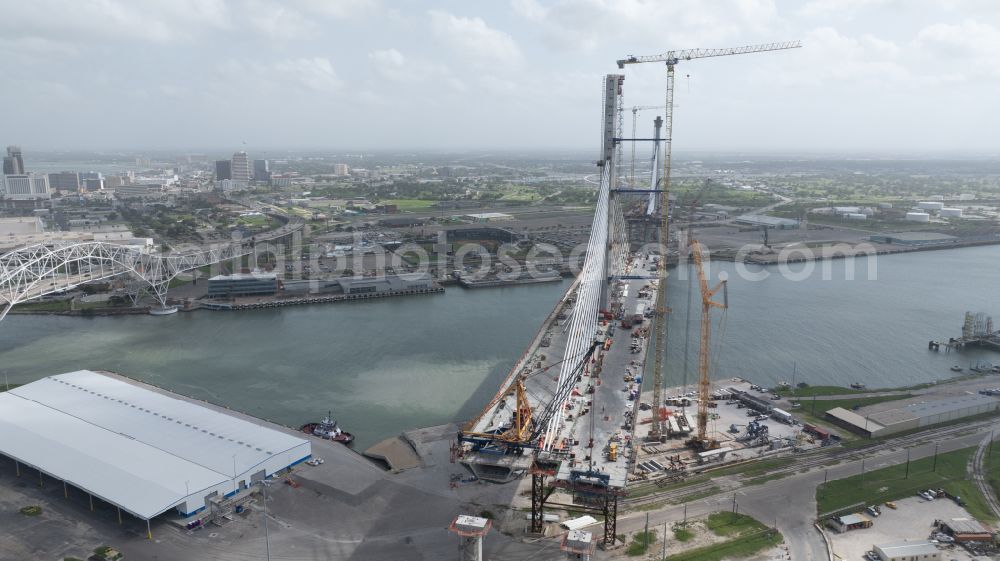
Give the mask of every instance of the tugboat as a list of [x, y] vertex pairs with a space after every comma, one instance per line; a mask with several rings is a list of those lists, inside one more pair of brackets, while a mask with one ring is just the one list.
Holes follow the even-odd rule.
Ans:
[[866, 389], [866, 385], [862, 383], [855, 382], [849, 386], [853, 389], [860, 390]]
[[321, 421], [317, 423], [307, 423], [300, 428], [301, 431], [315, 436], [321, 438], [331, 440], [345, 444], [350, 444], [355, 438], [351, 433], [341, 430], [336, 421], [332, 419], [332, 415], [328, 411], [328, 415]]

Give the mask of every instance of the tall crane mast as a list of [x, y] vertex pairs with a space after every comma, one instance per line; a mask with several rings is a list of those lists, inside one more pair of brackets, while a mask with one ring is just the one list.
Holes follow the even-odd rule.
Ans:
[[[677, 50], [658, 55], [644, 56], [629, 56], [616, 62], [621, 70], [628, 64], [637, 64], [653, 62], [664, 62], [667, 67], [667, 78], [665, 102], [665, 150], [663, 160], [661, 203], [660, 240], [663, 250], [658, 266], [657, 276], [659, 280], [654, 328], [655, 332], [654, 384], [653, 391], [654, 412], [663, 406], [662, 393], [663, 362], [666, 352], [667, 325], [666, 310], [666, 268], [667, 248], [669, 244], [669, 198], [672, 149], [672, 129], [675, 67], [679, 62], [696, 59], [790, 49], [802, 47], [798, 40], [780, 43], [761, 44], [734, 48]], [[662, 435], [662, 425], [659, 415], [655, 414], [649, 435], [650, 440], [659, 440]]]
[[[715, 443], [707, 437], [708, 414], [708, 405], [710, 394], [710, 379], [709, 375], [711, 328], [711, 312], [712, 308], [728, 309], [728, 297], [725, 280], [721, 281], [710, 290], [704, 270], [702, 254], [703, 248], [697, 240], [692, 239], [690, 243], [694, 265], [697, 272], [702, 302], [700, 347], [699, 358], [699, 398], [697, 422], [698, 426], [698, 437], [693, 443], [695, 448], [708, 449], [715, 447]], [[713, 299], [719, 290], [723, 290], [723, 303], [718, 302]]]

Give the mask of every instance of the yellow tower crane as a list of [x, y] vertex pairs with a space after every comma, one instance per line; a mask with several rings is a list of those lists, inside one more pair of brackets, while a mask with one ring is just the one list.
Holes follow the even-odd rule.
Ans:
[[[702, 302], [700, 347], [699, 358], [699, 398], [697, 422], [698, 426], [698, 433], [696, 438], [690, 440], [688, 444], [694, 448], [706, 450], [718, 447], [718, 442], [709, 438], [707, 434], [708, 418], [708, 404], [710, 396], [710, 375], [711, 310], [715, 308], [728, 309], [728, 297], [725, 280], [720, 281], [715, 287], [709, 289], [708, 283], [705, 273], [702, 253], [703, 249], [699, 242], [692, 239], [690, 245], [693, 259], [698, 278]], [[723, 293], [723, 302], [718, 302], [713, 299], [721, 289]]]
[[781, 43], [761, 44], [734, 48], [677, 50], [658, 55], [646, 56], [629, 56], [616, 62], [621, 70], [628, 64], [636, 64], [652, 62], [664, 62], [667, 68], [667, 83], [666, 87], [664, 148], [661, 197], [661, 214], [659, 235], [662, 251], [657, 273], [659, 281], [654, 326], [655, 335], [653, 385], [654, 416], [649, 435], [650, 440], [661, 440], [663, 428], [659, 415], [655, 413], [663, 406], [662, 391], [663, 363], [666, 352], [667, 325], [666, 288], [666, 267], [667, 249], [669, 245], [669, 199], [672, 146], [672, 133], [675, 66], [680, 62], [696, 59], [789, 49], [802, 47], [799, 40]]

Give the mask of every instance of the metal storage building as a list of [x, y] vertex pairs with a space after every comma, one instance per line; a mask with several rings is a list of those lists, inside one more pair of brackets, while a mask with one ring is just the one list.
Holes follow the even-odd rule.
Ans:
[[941, 553], [939, 549], [931, 543], [924, 541], [899, 541], [874, 546], [874, 551], [882, 561], [939, 561], [941, 558]]
[[78, 488], [145, 521], [174, 509], [184, 516], [203, 510], [212, 499], [244, 492], [251, 484], [310, 457], [312, 445], [306, 440], [216, 410], [107, 375], [85, 370], [47, 377], [0, 394], [0, 454]]
[[970, 394], [929, 401], [924, 401], [882, 411], [866, 413], [867, 407], [856, 413], [837, 407], [826, 412], [827, 419], [854, 432], [871, 437], [881, 436], [924, 427], [962, 418], [996, 411], [1000, 406], [1000, 401], [990, 396], [974, 394]]

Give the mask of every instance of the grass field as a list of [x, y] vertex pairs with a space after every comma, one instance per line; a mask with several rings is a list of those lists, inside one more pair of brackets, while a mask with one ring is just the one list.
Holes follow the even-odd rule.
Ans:
[[798, 415], [800, 414], [810, 420], [825, 422], [825, 413], [830, 410], [839, 407], [849, 410], [852, 410], [855, 406], [862, 407], [890, 401], [906, 399], [912, 397], [912, 393], [886, 396], [853, 398], [830, 400], [818, 400], [802, 399], [797, 401], [802, 406], [793, 410]]
[[800, 398], [804, 397], [853, 394], [864, 393], [868, 391], [836, 386], [806, 386], [808, 387], [790, 389], [774, 388], [771, 390], [780, 394], [784, 397], [792, 398], [796, 397]]
[[629, 556], [637, 556], [644, 555], [648, 550], [650, 546], [656, 543], [657, 539], [657, 534], [653, 531], [647, 532], [640, 532], [636, 534], [626, 550], [626, 554]]
[[747, 557], [780, 544], [783, 540], [781, 534], [768, 528], [758, 521], [746, 515], [727, 512], [721, 512], [710, 515], [706, 523], [707, 528], [717, 535], [732, 538], [724, 542], [687, 551], [670, 557], [670, 561], [719, 561], [723, 559], [737, 559]]
[[[941, 488], [953, 495], [960, 496], [966, 503], [965, 507], [972, 515], [981, 520], [997, 520], [972, 482], [967, 480], [967, 464], [970, 457], [975, 451], [975, 446], [937, 455], [936, 467], [933, 457], [911, 461], [908, 477], [905, 464], [887, 467], [854, 476], [829, 482], [817, 488], [817, 509], [819, 513], [827, 513], [859, 503], [878, 504], [914, 495], [920, 490]], [[1000, 460], [996, 466], [990, 466], [990, 478], [1000, 479]]]

